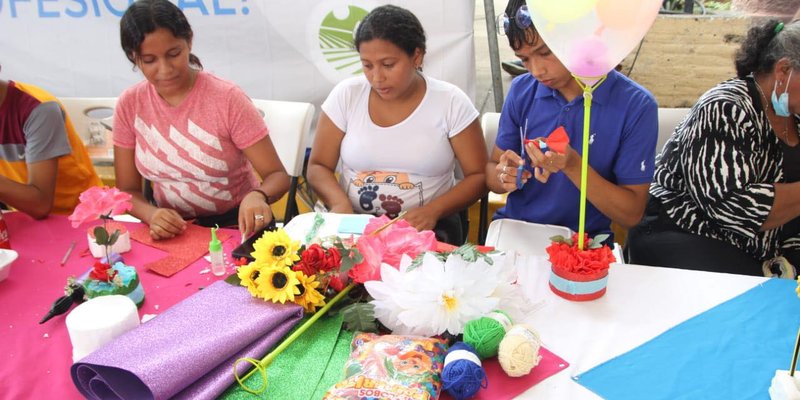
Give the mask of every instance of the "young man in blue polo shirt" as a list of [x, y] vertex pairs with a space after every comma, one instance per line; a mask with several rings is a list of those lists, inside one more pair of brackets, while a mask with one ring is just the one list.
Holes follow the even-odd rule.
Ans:
[[[548, 48], [532, 24], [525, 0], [510, 0], [506, 9], [508, 23], [501, 23], [498, 29], [504, 29], [511, 47], [530, 73], [514, 78], [502, 111], [497, 138], [487, 169], [487, 186], [496, 193], [509, 193], [506, 206], [498, 210], [494, 218], [509, 218], [538, 223], [560, 225], [578, 231], [578, 225], [584, 109], [583, 91], [570, 73]], [[611, 220], [626, 228], [635, 226], [643, 215], [654, 170], [655, 147], [657, 139], [657, 104], [649, 92], [617, 71], [610, 71], [605, 81], [593, 92], [589, 146], [589, 166], [587, 186], [586, 231], [591, 237], [604, 232], [611, 234], [610, 226]], [[531, 144], [522, 149], [520, 130], [526, 128], [525, 139], [544, 138], [561, 125], [566, 131], [571, 142], [563, 154], [550, 151], [542, 152]], [[517, 168], [524, 164], [521, 189], [517, 188]]]

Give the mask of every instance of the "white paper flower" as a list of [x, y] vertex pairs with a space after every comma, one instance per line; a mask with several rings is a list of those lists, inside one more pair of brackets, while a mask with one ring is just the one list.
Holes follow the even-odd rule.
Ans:
[[500, 281], [493, 295], [501, 299], [496, 309], [501, 310], [511, 317], [513, 323], [519, 323], [528, 320], [532, 312], [535, 308], [523, 291], [522, 287], [518, 283], [518, 272], [514, 254], [506, 253], [492, 256], [493, 261], [492, 268], [496, 273]]
[[414, 286], [409, 284], [408, 275], [387, 264], [381, 264], [381, 280], [374, 280], [365, 282], [364, 286], [373, 298], [371, 302], [375, 307], [374, 312], [377, 319], [394, 333], [402, 335], [407, 333], [411, 330], [401, 323], [398, 317], [402, 309], [399, 299], [410, 294], [405, 292], [407, 289]]
[[396, 299], [403, 310], [397, 316], [402, 324], [410, 328], [412, 334], [430, 336], [441, 334], [447, 331], [452, 334], [460, 334], [468, 321], [482, 316], [496, 308], [500, 299], [493, 295], [499, 282], [495, 271], [482, 260], [472, 263], [465, 262], [460, 256], [451, 255], [444, 264], [434, 256], [426, 253], [420, 267], [407, 273], [407, 278], [412, 282], [416, 293], [412, 296], [404, 296]]

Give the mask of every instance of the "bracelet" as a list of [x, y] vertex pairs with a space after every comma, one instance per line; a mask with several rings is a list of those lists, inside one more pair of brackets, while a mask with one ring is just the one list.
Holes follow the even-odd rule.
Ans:
[[250, 193], [255, 192], [259, 193], [264, 196], [265, 201], [267, 204], [271, 204], [273, 201], [270, 195], [269, 195], [263, 190], [259, 188], [253, 188]]

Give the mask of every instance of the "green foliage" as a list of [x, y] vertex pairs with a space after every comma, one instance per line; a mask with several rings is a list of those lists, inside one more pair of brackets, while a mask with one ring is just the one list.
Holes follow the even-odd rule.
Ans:
[[483, 259], [488, 265], [493, 265], [494, 260], [487, 254], [480, 251], [476, 245], [468, 243], [461, 246], [454, 250], [451, 254], [456, 254], [461, 256], [465, 261], [470, 262], [475, 262], [479, 259]]
[[345, 273], [350, 270], [350, 269], [364, 260], [357, 247], [348, 247], [341, 238], [335, 237], [333, 240], [332, 245], [337, 248], [341, 257], [341, 266], [339, 270], [340, 272]]
[[484, 260], [489, 265], [493, 265], [494, 260], [490, 256], [493, 252], [486, 254], [480, 251], [476, 245], [469, 243], [467, 243], [450, 252], [427, 252], [419, 254], [412, 262], [406, 271], [411, 271], [421, 266], [425, 254], [430, 253], [434, 255], [438, 259], [444, 263], [449, 255], [454, 254], [461, 256], [464, 261], [471, 262], [475, 262], [480, 259]]
[[[588, 245], [588, 249], [597, 249], [602, 247], [605, 240], [607, 240], [610, 235], [608, 234], [600, 234], [592, 238], [591, 238]], [[549, 238], [552, 242], [557, 243], [564, 243], [570, 246], [574, 245], [572, 238], [566, 238], [561, 235], [557, 235]]]
[[573, 246], [573, 242], [571, 238], [565, 238], [565, 237], [561, 235], [557, 235], [549, 238], [552, 242], [559, 243], [564, 243], [570, 246]]
[[374, 307], [371, 303], [355, 303], [344, 307], [341, 311], [343, 318], [343, 324], [345, 329], [350, 331], [373, 332], [377, 332], [378, 328], [375, 320]]
[[236, 286], [240, 286], [241, 284], [241, 280], [237, 273], [235, 271], [234, 273], [227, 277], [224, 281], [229, 284]]
[[611, 235], [607, 234], [601, 234], [596, 236], [591, 240], [589, 245], [589, 249], [596, 249], [601, 248], [603, 244], [602, 243]]
[[108, 240], [108, 245], [113, 245], [117, 240], [120, 234], [120, 232], [119, 230], [115, 230]]
[[93, 232], [95, 237], [96, 243], [100, 245], [104, 245], [109, 244], [109, 238], [107, 230], [103, 227], [102, 226], [98, 226], [94, 228]]

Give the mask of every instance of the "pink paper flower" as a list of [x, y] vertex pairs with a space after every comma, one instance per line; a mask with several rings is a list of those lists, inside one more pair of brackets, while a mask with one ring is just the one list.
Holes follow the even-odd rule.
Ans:
[[114, 188], [105, 187], [101, 188], [96, 186], [88, 189], [82, 193], [79, 198], [80, 202], [73, 212], [68, 218], [72, 223], [73, 229], [86, 222], [98, 219], [106, 219], [112, 216], [121, 214], [132, 209], [131, 195]]
[[433, 231], [418, 231], [405, 220], [398, 221], [375, 235], [370, 234], [386, 224], [391, 220], [385, 216], [380, 217], [371, 219], [365, 228], [364, 235], [357, 241], [357, 247], [363, 258], [363, 262], [353, 267], [349, 272], [349, 276], [358, 283], [363, 283], [370, 280], [380, 280], [380, 263], [386, 263], [395, 268], [399, 268], [401, 258], [405, 254], [413, 259], [421, 253], [436, 250], [436, 239]]

